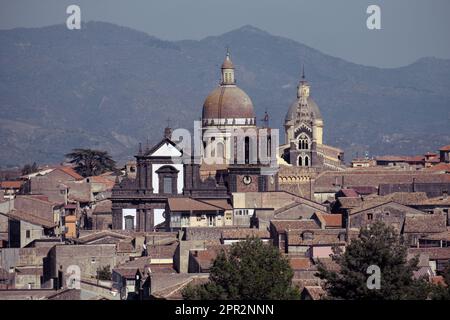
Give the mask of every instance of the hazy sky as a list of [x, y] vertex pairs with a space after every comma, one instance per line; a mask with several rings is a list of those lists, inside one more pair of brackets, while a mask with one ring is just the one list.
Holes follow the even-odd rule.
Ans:
[[[296, 40], [328, 54], [361, 64], [388, 67], [403, 66], [425, 56], [431, 56], [450, 59], [450, 0], [257, 0], [83, 0], [0, 0], [0, 29], [8, 29], [18, 27], [34, 27], [62, 23], [67, 20], [66, 7], [72, 3], [81, 6], [82, 21], [106, 21], [133, 28], [166, 40], [193, 39], [200, 39], [210, 35], [218, 35], [247, 24], [255, 26], [274, 34], [284, 36]], [[381, 7], [381, 30], [368, 30], [366, 26], [367, 7], [373, 3]]]

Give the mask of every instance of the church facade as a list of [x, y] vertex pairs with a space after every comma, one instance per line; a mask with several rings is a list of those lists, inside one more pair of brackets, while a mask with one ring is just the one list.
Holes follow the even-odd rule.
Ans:
[[[112, 221], [113, 229], [127, 229], [141, 231], [152, 231], [156, 229], [167, 229], [172, 230], [190, 225], [193, 220], [197, 226], [218, 226], [227, 225], [228, 220], [225, 215], [231, 206], [231, 194], [235, 192], [262, 192], [278, 190], [278, 166], [277, 161], [278, 135], [274, 136], [271, 128], [257, 127], [253, 104], [249, 96], [236, 85], [234, 67], [228, 52], [221, 67], [221, 80], [219, 86], [211, 91], [204, 101], [202, 114], [201, 129], [202, 148], [199, 160], [197, 155], [189, 155], [179, 148], [177, 141], [172, 141], [172, 129], [166, 128], [163, 139], [152, 148], [140, 149], [136, 157], [136, 177], [124, 179], [116, 184], [112, 192]], [[202, 176], [201, 172], [209, 172], [208, 177]]]

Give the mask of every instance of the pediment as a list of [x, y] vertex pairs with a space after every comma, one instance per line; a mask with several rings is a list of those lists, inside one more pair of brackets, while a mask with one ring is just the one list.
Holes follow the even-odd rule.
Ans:
[[184, 153], [177, 147], [175, 143], [174, 143], [168, 139], [165, 139], [162, 141], [149, 151], [147, 155], [149, 157], [181, 157]]

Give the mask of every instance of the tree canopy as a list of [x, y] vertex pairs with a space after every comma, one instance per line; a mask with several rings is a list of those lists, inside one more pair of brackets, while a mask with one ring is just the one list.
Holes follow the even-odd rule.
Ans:
[[[340, 271], [329, 271], [323, 264], [319, 263], [318, 276], [326, 281], [325, 288], [331, 298], [355, 300], [390, 300], [413, 299], [427, 299], [430, 287], [425, 279], [414, 279], [413, 271], [418, 270], [418, 257], [407, 260], [407, 247], [402, 244], [400, 237], [393, 227], [378, 222], [367, 228], [363, 228], [358, 239], [353, 240], [346, 248], [344, 253], [336, 251], [332, 258], [340, 267]], [[378, 266], [380, 271], [380, 288], [369, 289], [367, 282], [371, 275], [368, 271], [369, 266]]]
[[26, 175], [37, 172], [39, 169], [37, 164], [35, 163], [37, 162], [33, 162], [33, 164], [25, 164], [21, 171], [22, 175]]
[[104, 151], [88, 149], [74, 149], [69, 153], [64, 156], [70, 159], [70, 163], [75, 164], [75, 169], [78, 173], [84, 177], [93, 176], [101, 174], [105, 172], [115, 170], [115, 162], [108, 153], [109, 152]]
[[209, 278], [209, 282], [195, 286], [187, 286], [182, 292], [184, 299], [190, 299], [213, 300], [217, 299], [232, 300], [259, 300], [272, 299], [276, 300], [299, 299], [299, 290], [292, 286], [292, 282], [293, 272], [287, 258], [282, 256], [277, 248], [271, 245], [265, 244], [258, 238], [248, 238], [247, 240], [233, 244], [230, 249], [226, 251], [222, 250], [213, 262]]

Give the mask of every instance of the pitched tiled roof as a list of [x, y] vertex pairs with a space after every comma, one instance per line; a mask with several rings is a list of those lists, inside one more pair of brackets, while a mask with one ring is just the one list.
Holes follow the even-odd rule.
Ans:
[[417, 255], [424, 254], [428, 255], [430, 260], [446, 260], [450, 259], [450, 247], [441, 247], [443, 248], [437, 247], [431, 247], [427, 248], [409, 248], [408, 251], [409, 254]]
[[147, 245], [147, 247], [148, 255], [153, 259], [172, 259], [178, 246], [178, 242], [173, 244], [167, 245]]
[[420, 162], [424, 160], [424, 156], [420, 155], [416, 156], [399, 156], [391, 155], [388, 155], [384, 156], [380, 156], [375, 158], [375, 160], [380, 161], [395, 161], [399, 162], [403, 161], [408, 162]]
[[192, 258], [195, 259], [200, 266], [203, 270], [207, 270], [210, 269], [214, 260], [222, 249], [225, 250], [226, 246], [211, 246], [209, 247], [208, 247], [204, 250], [192, 250], [191, 253]]
[[384, 199], [388, 199], [404, 205], [408, 205], [416, 203], [423, 200], [427, 199], [427, 196], [425, 192], [395, 192], [390, 194], [383, 196]]
[[[299, 245], [337, 245], [346, 243], [346, 237], [340, 238], [341, 233], [345, 235], [346, 231], [345, 229], [315, 229], [311, 230], [291, 230], [287, 232], [287, 243], [294, 246]], [[312, 240], [304, 235], [307, 233], [312, 233]]]
[[305, 286], [304, 289], [309, 295], [312, 299], [313, 300], [320, 300], [324, 297], [326, 296], [326, 291], [320, 286]]
[[168, 275], [166, 280], [158, 274], [158, 282], [156, 286], [157, 287], [152, 293], [153, 296], [157, 298], [161, 298], [169, 300], [179, 300], [183, 299], [182, 294], [182, 289], [188, 285], [198, 285], [203, 284], [209, 281], [208, 274], [187, 274], [183, 275], [177, 274], [176, 276], [172, 276]]
[[349, 189], [345, 188], [346, 189], [342, 189], [341, 191], [344, 195], [346, 197], [358, 197], [358, 193], [353, 189]]
[[112, 201], [110, 200], [102, 200], [96, 204], [93, 213], [96, 214], [101, 213], [112, 212]]
[[226, 210], [232, 210], [233, 208], [231, 204], [225, 199], [198, 199], [198, 200], [212, 205], [223, 209]]
[[18, 210], [11, 210], [7, 215], [11, 218], [17, 220], [23, 221], [36, 225], [42, 226], [46, 228], [52, 228], [56, 226], [56, 224], [52, 221], [45, 219], [41, 217], [32, 215], [26, 212], [25, 212]]
[[406, 216], [404, 227], [404, 233], [438, 233], [447, 231], [446, 222], [447, 219], [445, 215], [439, 214], [425, 214], [421, 216], [417, 215], [411, 216]]
[[436, 233], [429, 235], [428, 235], [423, 239], [432, 240], [437, 240], [450, 241], [450, 227], [447, 227], [447, 230], [442, 232]]
[[378, 188], [380, 184], [411, 184], [414, 178], [416, 183], [425, 183], [450, 182], [450, 176], [445, 174], [435, 173], [431, 174], [425, 170], [421, 171], [404, 171], [394, 170], [387, 168], [389, 169], [363, 169], [353, 170], [349, 169], [344, 172], [326, 171], [318, 175], [314, 183], [314, 192], [325, 192], [336, 191], [341, 188], [342, 178], [344, 178], [344, 187], [356, 189], [359, 187], [369, 187]]
[[225, 239], [244, 239], [248, 237], [269, 238], [270, 236], [269, 231], [267, 230], [252, 228], [224, 228], [222, 231], [222, 238]]
[[292, 230], [313, 229], [320, 229], [320, 227], [316, 221], [311, 219], [301, 219], [297, 220], [271, 220], [270, 222], [278, 233], [284, 233], [288, 230]]
[[360, 206], [363, 200], [361, 197], [340, 197], [336, 200], [340, 203], [342, 209], [349, 209], [354, 208]]
[[[372, 208], [390, 203], [394, 203], [405, 206], [412, 205], [416, 203], [422, 199], [426, 199], [426, 194], [421, 192], [413, 193], [407, 193], [401, 192], [403, 193], [395, 193], [384, 196], [379, 196], [367, 199], [363, 199], [365, 200], [360, 203], [360, 206], [356, 207], [350, 209], [350, 214], [354, 214]], [[411, 208], [408, 210], [416, 210]]]
[[31, 275], [42, 276], [43, 274], [43, 268], [42, 266], [38, 267], [34, 266], [25, 266], [23, 267], [17, 267], [15, 268], [17, 275]]
[[117, 252], [123, 253], [127, 252], [128, 253], [135, 252], [135, 248], [132, 242], [130, 241], [119, 241], [116, 246], [117, 250]]
[[83, 180], [84, 178], [75, 171], [72, 167], [65, 166], [61, 166], [56, 169], [60, 170], [74, 178], [76, 180]]
[[330, 271], [337, 271], [337, 273], [340, 269], [340, 268], [339, 264], [330, 257], [328, 258], [319, 258], [315, 260], [315, 263], [318, 264], [319, 262], [323, 264], [326, 269]]
[[443, 151], [450, 151], [450, 145], [447, 145], [442, 147], [438, 150]]
[[169, 198], [168, 200], [168, 204], [171, 211], [217, 211], [224, 210], [218, 207], [207, 203], [190, 198]]
[[107, 178], [103, 176], [90, 176], [92, 177], [87, 177], [89, 178], [91, 182], [105, 185], [107, 191], [108, 190], [112, 190], [115, 184], [115, 181]]
[[322, 214], [323, 219], [325, 220], [326, 225], [327, 229], [329, 227], [342, 227], [342, 214]]
[[289, 260], [290, 265], [293, 270], [309, 270], [311, 267], [311, 263], [312, 265], [310, 258], [304, 257], [290, 257]]
[[432, 172], [436, 172], [449, 173], [450, 171], [450, 163], [441, 163], [434, 165], [428, 168], [424, 169], [426, 171]]
[[98, 240], [102, 238], [109, 237], [116, 238], [119, 240], [118, 241], [126, 239], [130, 240], [133, 238], [128, 235], [110, 230], [100, 230], [102, 231], [98, 231], [92, 232], [83, 236], [82, 236], [75, 240], [80, 243], [86, 243]]
[[0, 188], [3, 189], [20, 189], [20, 188], [24, 182], [25, 181], [20, 180], [18, 181], [4, 181], [0, 182]]

